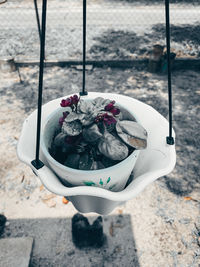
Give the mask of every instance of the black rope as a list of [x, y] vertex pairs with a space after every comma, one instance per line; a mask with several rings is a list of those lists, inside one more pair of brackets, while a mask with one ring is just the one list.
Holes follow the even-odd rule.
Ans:
[[171, 76], [171, 60], [170, 41], [170, 23], [169, 4], [169, 0], [165, 0], [165, 6], [166, 24], [166, 35], [167, 53], [167, 64], [168, 82], [168, 93], [169, 111], [169, 136], [166, 137], [167, 144], [172, 145], [174, 144], [174, 139], [172, 136], [172, 95]]
[[37, 2], [37, 0], [34, 0], [34, 4], [36, 17], [37, 24], [39, 37], [41, 43], [41, 34], [40, 21], [38, 9]]
[[47, 4], [47, 0], [43, 0], [42, 13], [42, 29], [41, 33], [40, 52], [40, 58], [39, 75], [39, 79], [38, 98], [38, 104], [37, 123], [37, 127], [36, 146], [36, 159], [31, 162], [33, 166], [37, 169], [39, 169], [45, 165], [39, 160], [40, 139], [41, 122], [42, 102], [43, 81], [44, 62], [45, 50], [45, 43], [46, 23], [46, 14]]
[[86, 0], [83, 0], [83, 68], [82, 72], [83, 76], [82, 85], [82, 92], [81, 90], [80, 95], [87, 95], [87, 91], [85, 89], [85, 82], [86, 66], [86, 16], [87, 16], [86, 14], [87, 4]]

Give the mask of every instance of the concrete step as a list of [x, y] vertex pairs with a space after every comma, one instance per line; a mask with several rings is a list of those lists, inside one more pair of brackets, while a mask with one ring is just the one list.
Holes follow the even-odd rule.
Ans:
[[29, 237], [23, 237], [19, 238], [10, 238], [0, 239], [0, 267], [16, 267], [14, 266], [23, 267], [28, 267], [31, 255], [33, 242], [33, 238]]

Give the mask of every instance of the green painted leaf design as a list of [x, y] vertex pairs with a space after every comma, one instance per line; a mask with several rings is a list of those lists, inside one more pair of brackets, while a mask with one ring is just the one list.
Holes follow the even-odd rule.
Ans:
[[110, 176], [107, 180], [107, 185], [111, 180]]
[[99, 184], [102, 185], [103, 185], [103, 182], [101, 178]]
[[94, 182], [90, 181], [83, 181], [84, 185], [89, 186], [95, 186], [96, 184]]

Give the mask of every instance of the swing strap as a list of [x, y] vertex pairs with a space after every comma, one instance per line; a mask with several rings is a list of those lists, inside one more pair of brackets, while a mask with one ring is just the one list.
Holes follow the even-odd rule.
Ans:
[[34, 0], [35, 13], [36, 17], [38, 32], [40, 41], [41, 43], [41, 34], [40, 19], [38, 9], [37, 0]]
[[[44, 65], [45, 53], [45, 45], [46, 23], [47, 0], [43, 0], [42, 9], [42, 23], [40, 30], [39, 12], [38, 14], [37, 0], [34, 0], [35, 5], [36, 17], [38, 26], [38, 30], [40, 38], [40, 56], [39, 77], [38, 100], [37, 126], [36, 143], [36, 152], [35, 159], [31, 163], [36, 169], [40, 169], [44, 166], [43, 162], [39, 160], [40, 140], [41, 124], [42, 102], [43, 80]], [[172, 136], [172, 98], [171, 77], [171, 73], [170, 50], [170, 29], [169, 6], [169, 0], [165, 0], [166, 27], [166, 32], [167, 54], [167, 63], [168, 69], [167, 67], [168, 75], [168, 91], [169, 113], [169, 136], [166, 137], [167, 144], [172, 145], [174, 144], [174, 139]], [[85, 89], [86, 55], [86, 16], [87, 0], [83, 0], [83, 67], [82, 71], [83, 73], [82, 90], [79, 95], [87, 95], [87, 91]]]
[[86, 65], [86, 17], [87, 3], [86, 1], [88, 0], [83, 0], [83, 54], [82, 71], [83, 78], [82, 83], [82, 91], [80, 92], [80, 96], [83, 96], [88, 94], [86, 90], [85, 89], [85, 81]]
[[47, 0], [43, 0], [42, 11], [42, 24], [41, 28], [42, 28], [40, 36], [41, 36], [40, 43], [40, 58], [39, 75], [39, 79], [38, 98], [38, 106], [37, 121], [37, 125], [36, 144], [36, 153], [35, 160], [34, 160], [30, 163], [37, 169], [39, 169], [43, 167], [45, 165], [39, 160], [40, 140], [41, 122], [42, 102], [43, 81], [44, 64], [45, 50], [45, 43], [46, 23], [46, 18], [47, 4]]
[[170, 42], [170, 23], [169, 4], [169, 0], [165, 0], [165, 7], [166, 25], [166, 35], [167, 53], [167, 65], [168, 83], [168, 96], [169, 114], [169, 136], [166, 137], [166, 140], [167, 144], [172, 145], [174, 145], [174, 139], [172, 136], [172, 95], [171, 76], [171, 61]]

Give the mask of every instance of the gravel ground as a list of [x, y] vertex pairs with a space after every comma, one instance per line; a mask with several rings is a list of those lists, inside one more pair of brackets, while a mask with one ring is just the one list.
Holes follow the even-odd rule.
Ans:
[[[176, 137], [177, 164], [173, 172], [166, 177], [161, 178], [146, 188], [139, 196], [120, 207], [116, 208], [110, 216], [104, 216], [104, 227], [107, 238], [107, 242], [102, 249], [93, 249], [79, 250], [73, 245], [70, 231], [71, 225], [71, 218], [76, 212], [71, 203], [64, 205], [61, 198], [46, 191], [30, 169], [19, 162], [16, 156], [16, 147], [22, 124], [26, 116], [36, 108], [37, 97], [38, 67], [20, 68], [23, 81], [20, 85], [17, 73], [0, 73], [0, 92], [1, 100], [0, 111], [1, 115], [0, 122], [1, 133], [0, 148], [1, 153], [0, 172], [0, 213], [4, 213], [8, 219], [5, 231], [2, 237], [15, 236], [33, 236], [35, 240], [32, 259], [32, 266], [67, 266], [63, 263], [69, 262], [71, 266], [153, 266], [191, 266], [198, 267], [200, 263], [200, 205], [199, 146], [200, 142], [199, 133], [199, 108], [200, 82], [199, 73], [191, 71], [178, 71], [173, 73], [172, 78], [173, 89], [174, 125]], [[124, 69], [96, 68], [87, 72], [87, 91], [113, 92], [119, 93], [133, 97], [153, 106], [166, 118], [168, 114], [167, 101], [167, 77], [133, 69]], [[81, 72], [71, 68], [52, 67], [45, 70], [44, 83], [44, 103], [61, 96], [81, 91]], [[96, 215], [91, 213], [89, 219], [93, 221]]]
[[[124, 0], [101, 2], [101, 1], [88, 1], [87, 53], [87, 59], [102, 60], [118, 59], [122, 60], [132, 59], [140, 57], [147, 57], [154, 44], [158, 43], [165, 46], [165, 35], [164, 16], [164, 5], [154, 1], [150, 1], [150, 6], [147, 5], [147, 1], [141, 2]], [[81, 9], [82, 1], [71, 1], [67, 4], [63, 1], [50, 1], [48, 8], [46, 43], [46, 58], [50, 59], [65, 60], [80, 60], [82, 57], [82, 30], [80, 16], [82, 16]], [[39, 41], [35, 18], [35, 15], [32, 1], [9, 1], [0, 7], [0, 11], [3, 11], [2, 15], [7, 14], [5, 20], [1, 21], [2, 25], [0, 33], [0, 57], [6, 57], [10, 56], [15, 58], [20, 57], [26, 60], [32, 58], [39, 59]], [[178, 4], [172, 4], [171, 17], [171, 47], [178, 57], [189, 57], [200, 58], [200, 26], [198, 18], [195, 14], [199, 13], [200, 7], [198, 1], [190, 1], [190, 5], [185, 1]], [[137, 13], [131, 13], [136, 5], [138, 9]], [[100, 15], [95, 22], [95, 14], [100, 12]], [[138, 15], [140, 10], [142, 12], [141, 16]], [[109, 15], [111, 20], [106, 20]], [[71, 18], [70, 12], [74, 12]], [[198, 3], [197, 7], [194, 3]], [[134, 15], [137, 19], [133, 19]], [[50, 13], [55, 10], [55, 13]], [[41, 4], [39, 1], [39, 8]], [[196, 18], [194, 21], [193, 16]], [[118, 14], [120, 18], [117, 18]]]

